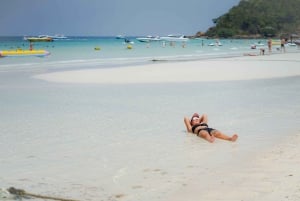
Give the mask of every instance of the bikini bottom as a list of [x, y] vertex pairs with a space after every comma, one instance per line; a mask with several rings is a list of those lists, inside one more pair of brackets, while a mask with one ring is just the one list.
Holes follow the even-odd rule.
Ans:
[[212, 128], [207, 127], [207, 128], [200, 129], [198, 132], [197, 136], [199, 136], [201, 131], [204, 130], [208, 132], [210, 136], [212, 136], [211, 132], [215, 130], [217, 130]]

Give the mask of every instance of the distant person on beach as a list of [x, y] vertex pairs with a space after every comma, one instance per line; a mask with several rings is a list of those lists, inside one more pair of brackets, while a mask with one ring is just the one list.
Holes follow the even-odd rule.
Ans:
[[272, 39], [270, 38], [267, 43], [268, 43], [268, 48], [270, 54], [272, 51]]
[[29, 50], [32, 51], [33, 49], [33, 45], [31, 41], [29, 45]]
[[231, 141], [233, 142], [237, 140], [238, 136], [237, 134], [232, 135], [231, 137], [226, 135], [219, 131], [213, 128], [210, 128], [207, 123], [208, 123], [208, 119], [206, 114], [201, 115], [201, 117], [198, 113], [194, 113], [191, 119], [187, 117], [184, 117], [184, 122], [186, 126], [188, 132], [195, 134], [200, 137], [212, 143], [215, 141], [215, 138], [219, 138], [225, 140]]
[[284, 51], [282, 52], [286, 52], [285, 47], [286, 40], [283, 38], [281, 40], [281, 52]]

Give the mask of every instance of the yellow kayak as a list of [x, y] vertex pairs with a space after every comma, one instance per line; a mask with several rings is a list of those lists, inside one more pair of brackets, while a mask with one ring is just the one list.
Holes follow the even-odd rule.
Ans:
[[38, 57], [46, 56], [50, 54], [50, 52], [40, 49], [42, 50], [26, 50], [18, 49], [16, 50], [6, 50], [0, 51], [0, 57], [13, 56], [40, 56]]

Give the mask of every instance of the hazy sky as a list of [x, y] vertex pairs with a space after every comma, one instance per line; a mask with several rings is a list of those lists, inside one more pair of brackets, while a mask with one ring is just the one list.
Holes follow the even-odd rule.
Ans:
[[172, 0], [1, 0], [0, 11], [0, 35], [4, 36], [11, 35], [29, 35], [50, 34], [80, 35], [113, 36], [121, 34], [137, 36], [146, 35], [157, 35], [178, 34], [193, 35], [199, 31], [205, 31], [213, 25], [212, 19], [224, 14], [232, 7], [238, 4], [240, 0], [184, 0], [180, 1]]

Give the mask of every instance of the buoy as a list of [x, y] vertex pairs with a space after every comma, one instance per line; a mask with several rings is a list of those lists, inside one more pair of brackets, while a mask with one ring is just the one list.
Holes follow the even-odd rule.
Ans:
[[95, 47], [94, 50], [101, 50], [101, 48], [99, 47]]

